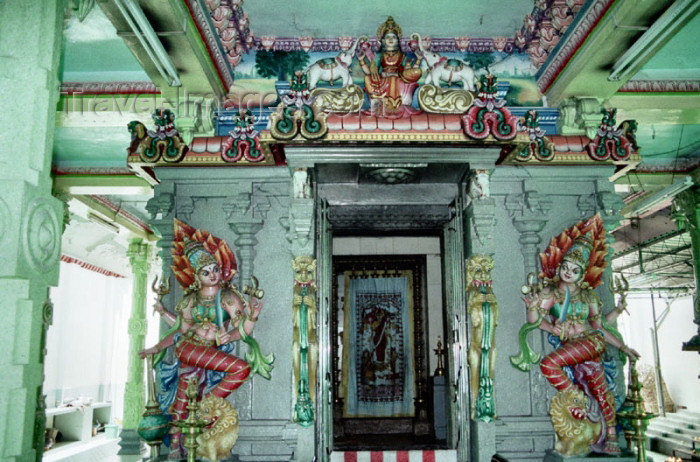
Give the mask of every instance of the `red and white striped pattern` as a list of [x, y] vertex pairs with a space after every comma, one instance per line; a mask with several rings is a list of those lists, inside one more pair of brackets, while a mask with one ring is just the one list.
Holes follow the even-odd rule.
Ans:
[[409, 451], [368, 451], [346, 452], [333, 452], [331, 455], [331, 462], [456, 462], [456, 450], [411, 450]]

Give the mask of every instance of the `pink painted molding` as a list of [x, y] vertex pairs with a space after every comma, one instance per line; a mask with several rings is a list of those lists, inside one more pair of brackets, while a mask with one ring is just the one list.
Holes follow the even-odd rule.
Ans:
[[672, 93], [695, 92], [700, 92], [700, 80], [630, 80], [618, 89], [618, 92], [634, 93], [635, 92], [643, 93], [652, 92]]
[[160, 90], [151, 81], [118, 81], [114, 82], [62, 82], [60, 90], [61, 94], [67, 94], [71, 95], [82, 94], [159, 94]]
[[227, 92], [233, 84], [233, 74], [232, 70], [233, 66], [230, 66], [225, 54], [225, 52], [219, 44], [219, 39], [217, 30], [211, 27], [212, 22], [211, 12], [204, 9], [199, 1], [195, 0], [185, 0], [185, 4], [196, 26], [202, 40], [212, 61], [216, 68], [219, 77]]
[[106, 276], [118, 278], [126, 278], [122, 275], [83, 261], [73, 257], [67, 256], [62, 254], [60, 260], [67, 263], [77, 264], [83, 268]]
[[149, 226], [141, 220], [110, 201], [106, 197], [97, 195], [90, 195], [89, 197], [102, 205], [106, 207], [119, 216], [128, 221], [134, 225], [140, 228], [149, 233], [153, 232]]
[[576, 24], [574, 29], [570, 29], [564, 39], [559, 43], [557, 53], [549, 57], [540, 70], [537, 80], [538, 87], [544, 95], [567, 65], [570, 60], [583, 44], [593, 30], [597, 25], [614, 2], [614, 0], [596, 0], [590, 5], [586, 11], [578, 12], [582, 16], [580, 21]]

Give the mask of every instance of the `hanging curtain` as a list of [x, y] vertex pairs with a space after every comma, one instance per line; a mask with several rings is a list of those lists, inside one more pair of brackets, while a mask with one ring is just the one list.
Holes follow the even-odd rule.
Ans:
[[345, 408], [344, 417], [413, 417], [414, 411], [413, 304], [413, 285], [412, 270], [396, 271], [389, 277], [380, 276], [375, 272], [362, 271], [362, 277], [355, 277], [352, 271], [345, 272], [345, 294], [342, 381]]

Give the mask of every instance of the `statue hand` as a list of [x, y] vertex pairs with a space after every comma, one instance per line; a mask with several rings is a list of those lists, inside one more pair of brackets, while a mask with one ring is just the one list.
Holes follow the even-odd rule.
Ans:
[[231, 335], [228, 331], [222, 330], [220, 330], [217, 334], [216, 338], [217, 340], [217, 344], [220, 345], [225, 344], [231, 342]]
[[152, 347], [139, 351], [138, 355], [142, 358], [140, 359], [144, 359], [149, 355], [153, 355], [158, 353], [160, 351], [155, 348], [155, 347]]
[[165, 311], [165, 309], [160, 299], [160, 297], [159, 296], [156, 300], [156, 301], [153, 306], [154, 308], [154, 313], [159, 313], [157, 314], [163, 315]]
[[378, 66], [377, 67], [376, 63], [373, 62], [371, 63], [370, 64], [370, 74], [373, 80], [374, 79], [375, 80], [379, 79], [379, 75]]
[[632, 359], [636, 360], [640, 358], [641, 356], [636, 350], [625, 345], [624, 344], [620, 350]]

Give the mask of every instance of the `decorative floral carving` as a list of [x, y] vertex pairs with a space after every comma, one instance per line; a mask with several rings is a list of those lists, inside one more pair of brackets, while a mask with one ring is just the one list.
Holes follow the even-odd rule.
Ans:
[[466, 135], [475, 139], [485, 139], [490, 135], [499, 140], [510, 140], [516, 136], [517, 126], [517, 120], [505, 106], [505, 100], [497, 98], [497, 80], [495, 76], [489, 74], [480, 76], [480, 89], [472, 107], [461, 117], [463, 129]]
[[251, 162], [257, 162], [264, 160], [264, 156], [259, 137], [259, 133], [254, 127], [254, 116], [250, 110], [241, 110], [240, 113], [234, 116], [234, 129], [229, 132], [229, 138], [222, 144], [221, 157], [226, 162], [236, 162], [244, 158]]
[[60, 256], [60, 244], [62, 232], [62, 218], [60, 219], [52, 202], [56, 199], [52, 198], [36, 198], [27, 206], [23, 226], [25, 232], [22, 239], [24, 252], [31, 268], [40, 273], [47, 273], [54, 268]]
[[423, 111], [435, 113], [442, 113], [463, 114], [470, 108], [474, 100], [474, 93], [465, 90], [451, 89], [443, 89], [434, 85], [427, 84], [421, 86], [418, 92], [418, 102], [420, 107]]
[[614, 126], [616, 122], [615, 118], [616, 112], [616, 108], [610, 108], [606, 109], [602, 109], [603, 119], [597, 131], [596, 137], [585, 147], [593, 160], [606, 160], [610, 158], [617, 161], [623, 160], [627, 160], [636, 146], [636, 142], [634, 136], [636, 129], [636, 121], [626, 121], [616, 130]]
[[519, 123], [519, 131], [527, 131], [530, 142], [517, 153], [516, 159], [520, 161], [529, 161], [533, 156], [540, 161], [551, 161], [554, 157], [555, 149], [552, 141], [545, 136], [545, 131], [539, 127], [538, 114], [536, 110], [529, 110]]
[[158, 109], [151, 115], [156, 125], [154, 130], [146, 130], [144, 125], [138, 121], [133, 121], [128, 124], [128, 128], [131, 134], [131, 143], [128, 149], [129, 154], [138, 154], [139, 158], [142, 162], [154, 163], [162, 159], [167, 162], [180, 162], [189, 149], [175, 127], [174, 122], [175, 116], [173, 112], [168, 109]]
[[320, 139], [327, 133], [326, 115], [313, 106], [314, 98], [309, 92], [306, 74], [301, 71], [296, 71], [290, 84], [290, 91], [282, 97], [282, 101], [278, 107], [277, 111], [270, 116], [270, 129], [272, 137], [283, 140], [291, 140], [301, 132], [302, 137], [309, 139]]

